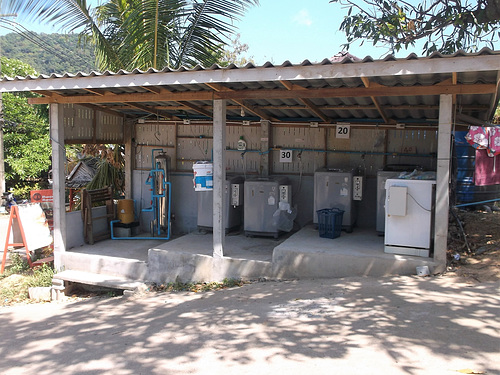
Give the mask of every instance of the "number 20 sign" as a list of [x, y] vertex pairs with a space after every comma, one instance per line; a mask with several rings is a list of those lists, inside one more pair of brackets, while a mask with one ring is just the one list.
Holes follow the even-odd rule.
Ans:
[[336, 125], [336, 138], [340, 138], [349, 139], [350, 137], [350, 125]]

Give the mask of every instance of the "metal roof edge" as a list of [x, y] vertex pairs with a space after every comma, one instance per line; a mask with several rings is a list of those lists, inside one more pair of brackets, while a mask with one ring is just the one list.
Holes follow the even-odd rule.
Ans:
[[[410, 53], [406, 58], [397, 58], [392, 55], [387, 55], [384, 59], [376, 60], [368, 56], [356, 61], [348, 57], [339, 61], [329, 62], [325, 58], [322, 62], [311, 63], [308, 59], [299, 64], [293, 64], [288, 60], [279, 66], [275, 66], [270, 61], [260, 66], [249, 63], [242, 67], [232, 64], [227, 67], [222, 67], [216, 64], [207, 69], [199, 65], [189, 69], [184, 66], [176, 70], [166, 67], [160, 70], [150, 68], [146, 71], [135, 69], [131, 71], [121, 70], [114, 72], [108, 70], [103, 72], [93, 71], [89, 73], [79, 72], [75, 74], [66, 73], [63, 75], [57, 74], [20, 77], [3, 77], [0, 82], [7, 83], [9, 87], [15, 81], [41, 81], [46, 80], [73, 79], [81, 81], [95, 77], [106, 78], [135, 75], [155, 75], [162, 72], [164, 77], [147, 81], [158, 81], [150, 84], [163, 85], [180, 83], [185, 84], [201, 82], [203, 77], [199, 75], [196, 81], [191, 78], [179, 79], [177, 75], [172, 81], [169, 77], [170, 73], [191, 74], [207, 72], [213, 82], [217, 82], [218, 78], [212, 75], [220, 75], [217, 71], [223, 71], [224, 83], [232, 76], [235, 81], [246, 79], [262, 81], [275, 79], [276, 74], [259, 73], [275, 68], [281, 75], [282, 79], [290, 79], [340, 78], [362, 76], [410, 74], [423, 74], [429, 70], [419, 67], [430, 63], [435, 64], [435, 72], [500, 70], [500, 52], [486, 47], [475, 53], [466, 53], [461, 50], [452, 55], [444, 55], [438, 52], [427, 57], [419, 57], [414, 53]], [[492, 56], [499, 61], [495, 68], [494, 60], [482, 65], [477, 60], [472, 64], [457, 66], [460, 61], [461, 65], [464, 60], [478, 56]], [[86, 88], [110, 87], [102, 80], [95, 84], [93, 83]], [[44, 89], [39, 87], [35, 89], [32, 85], [27, 83], [27, 87], [22, 89], [16, 88], [17, 91]], [[254, 77], [248, 77], [247, 70], [255, 70]], [[62, 85], [54, 84], [53, 89], [62, 89]], [[403, 70], [399, 65], [408, 64]], [[294, 73], [293, 68], [302, 68]], [[75, 84], [74, 89], [82, 86]], [[457, 63], [450, 66], [449, 62]], [[120, 85], [117, 81], [113, 86]], [[65, 89], [72, 86], [64, 85]], [[440, 60], [446, 63], [441, 64]], [[394, 64], [398, 64], [397, 69]], [[308, 68], [306, 72], [303, 68]]]

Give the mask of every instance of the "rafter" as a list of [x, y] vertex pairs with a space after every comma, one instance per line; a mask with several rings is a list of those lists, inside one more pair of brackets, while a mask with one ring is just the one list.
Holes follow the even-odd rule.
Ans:
[[[370, 96], [371, 99], [380, 115], [383, 119], [386, 124], [389, 123], [389, 119], [384, 110], [375, 96]], [[371, 84], [375, 84], [373, 81], [373, 83], [366, 77], [361, 77], [361, 79], [363, 83], [366, 88], [370, 88]]]
[[36, 90], [38, 91], [33, 91], [34, 93], [49, 97], [51, 97], [55, 95], [59, 95], [55, 92], [44, 90]]
[[151, 108], [140, 104], [131, 102], [127, 102], [128, 107], [129, 106], [140, 110], [146, 112], [169, 119], [174, 119], [174, 118], [178, 119], [177, 117], [165, 112], [166, 111], [161, 111], [155, 108]]
[[[324, 105], [319, 107], [322, 110], [378, 110], [374, 105]], [[411, 109], [416, 110], [438, 110], [440, 106], [434, 105], [407, 105], [396, 105], [384, 106], [385, 110], [407, 110]], [[263, 105], [258, 107], [260, 110], [305, 110], [308, 108], [304, 105]], [[154, 108], [169, 111], [176, 111], [188, 109], [185, 105], [177, 105], [167, 106], [161, 105]], [[485, 105], [479, 105], [463, 105], [462, 110], [476, 110], [474, 111], [482, 110], [486, 111], [489, 107]], [[240, 109], [241, 105], [227, 105], [228, 110], [236, 111]], [[206, 111], [211, 111], [212, 106], [208, 105], [198, 107]], [[115, 105], [110, 108], [113, 109], [118, 110], [126, 108], [126, 106]]]
[[94, 110], [104, 112], [113, 115], [123, 117], [127, 117], [126, 115], [121, 112], [105, 107], [99, 106], [98, 105], [82, 103], [83, 104], [78, 104], [80, 105]]
[[142, 88], [152, 93], [159, 94], [160, 94], [162, 90], [159, 88], [152, 86], [139, 86]]
[[[325, 88], [302, 90], [255, 89], [218, 92], [199, 91], [189, 92], [164, 92], [160, 94], [144, 93], [134, 93], [114, 94], [106, 93], [102, 96], [90, 95], [61, 96], [34, 98], [29, 98], [29, 103], [34, 104], [65, 103], [119, 103], [157, 101], [182, 101], [223, 99], [237, 101], [241, 105], [241, 100], [250, 99], [286, 99], [309, 98], [343, 98], [389, 96], [411, 96], [420, 95], [424, 96], [446, 94], [491, 94], [496, 92], [496, 84], [458, 84], [456, 85], [427, 85], [406, 87], [402, 86], [388, 87], [357, 87]], [[248, 110], [255, 112], [249, 105]]]
[[[302, 102], [306, 107], [306, 108], [312, 112], [326, 123], [330, 123], [331, 119], [322, 112], [318, 106], [313, 103], [310, 99], [304, 98], [298, 98], [298, 100]], [[308, 89], [290, 82], [283, 80], [279, 82], [288, 90], [293, 91], [293, 90], [300, 91], [307, 91]]]
[[213, 114], [199, 106], [186, 101], [179, 101], [178, 103], [195, 111], [207, 117], [212, 118], [213, 116]]
[[282, 80], [280, 82], [287, 90], [294, 91], [304, 91], [308, 90], [308, 89], [301, 86], [288, 81]]
[[[261, 110], [260, 109], [248, 104], [243, 100], [232, 99], [232, 101], [244, 108], [243, 109], [256, 115], [262, 119], [272, 121], [280, 121], [272, 117], [271, 117]], [[233, 92], [236, 90], [231, 89], [219, 84], [209, 83], [205, 84], [212, 89], [217, 92]]]
[[84, 88], [85, 91], [99, 96], [103, 96], [106, 93], [113, 94], [108, 91], [103, 90], [93, 89]]

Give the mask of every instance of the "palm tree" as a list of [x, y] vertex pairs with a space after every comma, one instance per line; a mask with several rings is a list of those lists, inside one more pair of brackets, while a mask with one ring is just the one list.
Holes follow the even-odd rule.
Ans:
[[249, 7], [258, 4], [258, 0], [110, 0], [96, 7], [87, 6], [87, 0], [3, 0], [3, 12], [17, 13], [20, 19], [31, 20], [52, 24], [65, 32], [78, 32], [83, 42], [94, 43], [99, 69], [104, 70], [162, 68], [166, 66], [177, 68], [183, 65], [188, 66], [212, 63], [214, 54], [219, 54], [225, 43], [235, 31], [232, 22], [242, 16]]

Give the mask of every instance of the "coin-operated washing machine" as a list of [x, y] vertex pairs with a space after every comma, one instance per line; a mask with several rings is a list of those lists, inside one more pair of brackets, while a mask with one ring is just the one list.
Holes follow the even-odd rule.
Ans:
[[[232, 177], [227, 177], [224, 186], [223, 211], [224, 211], [224, 227], [227, 232], [240, 228], [243, 222], [243, 184], [244, 180], [242, 176], [236, 176]], [[197, 223], [198, 229], [212, 231], [213, 229], [213, 190], [206, 190], [202, 191], [197, 191], [198, 210]]]
[[246, 180], [244, 184], [244, 229], [247, 236], [257, 235], [278, 237], [282, 230], [277, 222], [276, 218], [280, 210], [285, 210], [291, 207], [291, 186], [286, 177], [271, 177], [269, 178], [261, 178], [250, 180]]
[[396, 178], [403, 172], [410, 172], [416, 170], [422, 171], [424, 169], [420, 166], [411, 164], [389, 164], [384, 166], [383, 170], [379, 170], [377, 173], [377, 194], [376, 217], [376, 230], [379, 235], [383, 235], [385, 231], [385, 204], [386, 192], [385, 185], [387, 180], [390, 179]]
[[[428, 257], [431, 255], [434, 234], [433, 232], [435, 191], [436, 179], [413, 179], [388, 179], [386, 182], [386, 198], [384, 251], [388, 253]], [[429, 175], [434, 172], [428, 172]]]
[[328, 169], [324, 168], [316, 171], [314, 175], [314, 205], [313, 220], [314, 224], [318, 223], [317, 211], [322, 209], [333, 208], [337, 208], [344, 211], [342, 223], [342, 229], [349, 233], [352, 232], [356, 217], [353, 201], [353, 172], [336, 169]]

